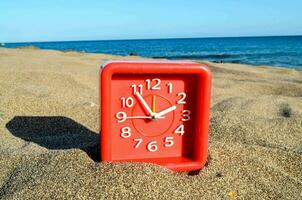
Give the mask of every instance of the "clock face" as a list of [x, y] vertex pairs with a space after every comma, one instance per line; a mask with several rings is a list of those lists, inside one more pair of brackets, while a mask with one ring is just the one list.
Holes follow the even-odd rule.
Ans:
[[192, 153], [192, 148], [184, 148], [184, 144], [194, 144], [193, 140], [195, 132], [195, 116], [197, 83], [198, 79], [193, 75], [139, 75], [115, 74], [112, 78], [111, 89], [111, 139], [113, 145], [112, 152], [112, 159], [116, 160], [135, 159], [180, 157], [184, 155]]

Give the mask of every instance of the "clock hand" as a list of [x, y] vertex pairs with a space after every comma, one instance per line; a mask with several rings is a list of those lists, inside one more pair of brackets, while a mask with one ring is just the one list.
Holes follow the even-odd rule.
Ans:
[[157, 119], [170, 112], [174, 111], [177, 107], [174, 105], [158, 113], [155, 113], [154, 118]]
[[[124, 118], [131, 119], [152, 119], [152, 116], [128, 116]], [[159, 118], [163, 119], [166, 117], [161, 117]]]
[[137, 92], [135, 94], [138, 98], [142, 104], [148, 112], [150, 115], [150, 116], [154, 116], [155, 112], [154, 114], [151, 109], [143, 98], [140, 94], [141, 93]]
[[153, 111], [155, 115], [156, 112], [156, 97], [154, 94], [152, 97], [152, 113]]

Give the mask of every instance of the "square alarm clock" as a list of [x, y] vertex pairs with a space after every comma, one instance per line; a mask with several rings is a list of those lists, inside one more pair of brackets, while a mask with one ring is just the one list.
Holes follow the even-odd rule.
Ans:
[[132, 162], [148, 162], [164, 166], [172, 170], [179, 171], [191, 171], [201, 169], [207, 161], [208, 143], [208, 134], [211, 86], [211, 73], [207, 66], [203, 64], [194, 63], [189, 61], [111, 61], [103, 65], [100, 78], [101, 84], [100, 90], [101, 100], [100, 114], [101, 118], [100, 131], [100, 151], [101, 161]]

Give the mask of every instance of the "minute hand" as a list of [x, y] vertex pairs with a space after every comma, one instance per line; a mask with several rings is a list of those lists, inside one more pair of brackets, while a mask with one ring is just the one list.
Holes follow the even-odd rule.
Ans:
[[154, 118], [157, 118], [158, 120], [158, 118], [163, 116], [164, 115], [165, 115], [170, 112], [171, 112], [177, 108], [175, 105], [172, 106], [160, 112], [155, 114]]
[[148, 105], [144, 99], [140, 94], [141, 93], [137, 92], [135, 94], [143, 105], [147, 111], [150, 115], [151, 116], [155, 115], [154, 114], [151, 109]]

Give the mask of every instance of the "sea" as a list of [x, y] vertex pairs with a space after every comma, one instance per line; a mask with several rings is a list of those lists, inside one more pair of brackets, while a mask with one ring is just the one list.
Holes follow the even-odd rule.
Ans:
[[91, 53], [101, 53], [119, 55], [136, 55], [151, 58], [163, 58], [175, 60], [183, 59], [186, 60], [206, 60], [214, 62], [218, 62], [237, 63], [255, 65], [266, 65], [290, 68], [302, 69], [302, 36], [274, 36], [272, 37], [226, 37], [216, 38], [188, 38], [166, 39], [149, 39], [127, 40], [105, 40], [83, 41], [70, 41], [48, 42], [9, 43], [1, 45], [8, 48], [12, 48], [28, 46], [34, 46], [43, 49], [49, 49], [67, 51], [75, 51]]

